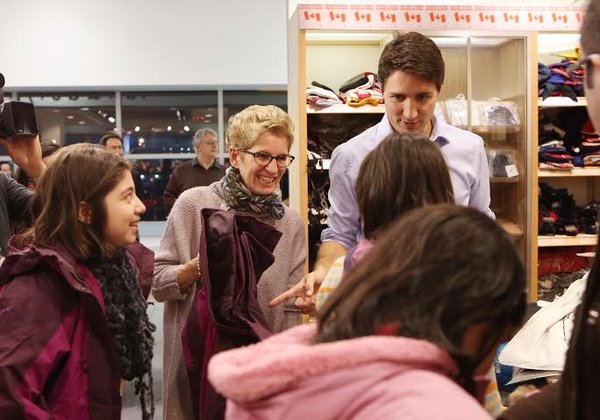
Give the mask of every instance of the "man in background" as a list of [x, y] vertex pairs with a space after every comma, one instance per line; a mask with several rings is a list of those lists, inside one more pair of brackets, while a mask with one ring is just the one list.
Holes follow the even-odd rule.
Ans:
[[12, 177], [13, 173], [12, 172], [12, 167], [10, 163], [8, 162], [1, 162], [0, 165], [0, 171], [5, 174], [11, 177]]
[[[124, 156], [124, 143], [123, 138], [119, 135], [115, 133], [109, 133], [100, 138], [99, 144], [105, 146], [107, 150], [112, 152], [120, 156]], [[132, 175], [137, 196], [141, 199], [147, 198], [147, 192], [144, 186], [141, 175], [142, 174], [135, 165], [132, 164]]]
[[220, 164], [216, 160], [219, 149], [217, 134], [213, 129], [199, 129], [193, 136], [193, 146], [196, 154], [195, 158], [180, 164], [173, 170], [163, 196], [165, 206], [168, 212], [172, 208], [173, 204], [182, 192], [192, 187], [209, 185], [214, 182], [220, 180], [225, 174], [225, 168]]
[[105, 146], [108, 150], [122, 156], [124, 155], [124, 146], [122, 137], [117, 134], [109, 133], [101, 138], [100, 144]]

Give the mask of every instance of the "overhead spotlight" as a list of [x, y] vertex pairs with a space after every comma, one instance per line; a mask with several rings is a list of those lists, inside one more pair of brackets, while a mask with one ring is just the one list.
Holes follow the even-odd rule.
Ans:
[[186, 125], [183, 127], [183, 129], [185, 132], [189, 132], [190, 131], [190, 127]]
[[172, 130], [172, 126], [170, 125], [167, 126], [167, 131], [171, 131]]
[[111, 116], [110, 117], [109, 115], [108, 120], [111, 123], [115, 123], [116, 119], [115, 117]]
[[140, 126], [135, 126], [134, 130], [135, 132], [139, 132], [140, 130]]
[[206, 118], [210, 118], [214, 115], [210, 114], [206, 114], [205, 116]]

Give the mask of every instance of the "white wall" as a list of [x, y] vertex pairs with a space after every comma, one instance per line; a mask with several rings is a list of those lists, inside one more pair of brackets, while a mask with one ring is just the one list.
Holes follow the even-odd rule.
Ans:
[[89, 88], [116, 89], [127, 87], [151, 88], [158, 85], [162, 88], [242, 87], [271, 86], [279, 88], [287, 86], [287, 25], [286, 2], [281, 0], [170, 0], [1, 0], [0, 5], [2, 24], [0, 31], [0, 71], [5, 75], [7, 89], [40, 89], [44, 90]]

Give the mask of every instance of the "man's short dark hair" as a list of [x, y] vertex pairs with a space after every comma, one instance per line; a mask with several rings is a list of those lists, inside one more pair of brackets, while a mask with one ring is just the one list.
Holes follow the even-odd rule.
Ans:
[[439, 92], [443, 84], [445, 75], [445, 64], [439, 48], [431, 39], [417, 32], [411, 32], [396, 35], [384, 48], [379, 59], [378, 76], [383, 87], [387, 78], [394, 72], [400, 70], [404, 72], [416, 75], [434, 84]]
[[581, 39], [580, 41], [583, 51], [586, 55], [600, 53], [600, 0], [590, 0], [587, 10], [585, 14], [581, 30]]
[[114, 138], [118, 139], [121, 143], [123, 145], [124, 143], [123, 138], [119, 135], [115, 133], [109, 133], [105, 135], [100, 139], [99, 144], [106, 146], [108, 140]]

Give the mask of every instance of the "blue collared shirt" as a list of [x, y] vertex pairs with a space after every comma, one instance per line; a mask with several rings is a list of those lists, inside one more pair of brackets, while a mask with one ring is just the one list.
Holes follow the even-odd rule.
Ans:
[[[328, 227], [321, 233], [321, 242], [333, 241], [349, 249], [355, 245], [363, 236], [355, 189], [356, 181], [361, 163], [368, 153], [372, 150], [393, 131], [386, 114], [381, 122], [339, 146], [334, 150], [329, 171], [330, 182], [329, 197], [330, 207], [328, 217]], [[478, 209], [493, 218], [496, 218], [490, 207], [489, 169], [483, 140], [480, 136], [445, 123], [434, 117], [434, 124], [430, 139], [439, 145], [448, 165], [456, 203]]]

